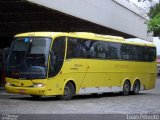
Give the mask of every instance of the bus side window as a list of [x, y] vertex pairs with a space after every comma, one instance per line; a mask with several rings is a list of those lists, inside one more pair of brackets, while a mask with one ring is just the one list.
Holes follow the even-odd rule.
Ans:
[[52, 77], [53, 77], [59, 73], [62, 67], [64, 59], [65, 51], [65, 37], [59, 37], [55, 39], [53, 43], [52, 48], [50, 52], [50, 58], [49, 71], [49, 75], [47, 76]]
[[106, 51], [105, 46], [105, 42], [101, 41], [99, 41], [98, 40], [97, 44], [96, 48], [97, 46], [96, 51], [96, 57], [99, 59], [105, 59], [106, 57], [106, 53], [105, 49]]
[[137, 58], [136, 60], [139, 61], [145, 61], [145, 47], [141, 46], [136, 46], [136, 53], [135, 51]]
[[121, 58], [120, 54], [120, 50], [121, 44], [117, 43], [111, 43], [113, 42], [109, 43], [110, 54], [110, 58], [113, 59], [120, 59]]
[[70, 58], [68, 59], [73, 58], [77, 58], [81, 56], [80, 49], [80, 45], [79, 42], [81, 41], [76, 38], [68, 38], [68, 42], [67, 51], [67, 58]]
[[92, 41], [88, 39], [82, 39], [82, 43], [81, 41], [82, 45], [81, 43], [81, 49], [82, 57], [85, 58], [90, 58], [88, 59], [92, 58], [95, 58], [96, 54], [94, 50], [94, 45], [96, 41]]
[[146, 47], [145, 60], [148, 61], [154, 61], [156, 58], [156, 49], [152, 47]]

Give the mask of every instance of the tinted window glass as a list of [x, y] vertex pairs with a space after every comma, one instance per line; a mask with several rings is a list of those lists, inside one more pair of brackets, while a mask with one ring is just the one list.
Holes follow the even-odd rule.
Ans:
[[6, 73], [7, 77], [17, 78], [30, 79], [43, 79], [47, 77], [48, 59], [49, 50], [50, 48], [51, 38], [39, 37], [27, 37], [25, 38], [15, 38], [15, 40], [12, 45], [11, 50], [8, 56], [7, 64], [6, 69]]
[[109, 44], [110, 46], [110, 55], [111, 59], [121, 59], [120, 51], [121, 45], [122, 44], [116, 43], [111, 43]]
[[61, 69], [61, 68], [63, 64], [65, 52], [65, 37], [58, 37], [60, 38], [56, 38], [53, 43], [51, 52], [50, 53], [50, 66], [49, 73], [49, 77], [53, 77], [58, 74]]
[[123, 60], [140, 61], [152, 61], [154, 60], [156, 55], [155, 48], [151, 47], [147, 47], [147, 50], [145, 46], [132, 45], [119, 43], [109, 42], [104, 41], [92, 40], [76, 38], [69, 38], [68, 41], [67, 58], [87, 58], [104, 59], [112, 59]]
[[95, 50], [95, 41], [86, 40], [84, 39], [72, 38], [68, 38], [68, 42], [67, 53], [67, 58], [95, 58], [95, 53], [96, 55]]
[[136, 46], [136, 53], [137, 59], [135, 60], [141, 61], [145, 61], [145, 47], [140, 46]]
[[152, 47], [146, 47], [146, 53], [145, 60], [148, 61], [154, 61], [156, 58], [156, 49]]
[[101, 41], [98, 41], [96, 45], [95, 46], [96, 54], [96, 58], [106, 59], [104, 58], [106, 58], [106, 49], [105, 42]]
[[93, 41], [85, 39], [81, 39], [81, 43], [83, 44], [81, 44], [83, 56], [81, 57], [86, 58], [96, 58], [96, 51], [95, 47], [96, 45], [96, 41]]
[[68, 38], [68, 42], [67, 53], [67, 58], [75, 58], [80, 57], [82, 53], [81, 52], [81, 47], [79, 42], [82, 42], [79, 40], [76, 39], [78, 38]]

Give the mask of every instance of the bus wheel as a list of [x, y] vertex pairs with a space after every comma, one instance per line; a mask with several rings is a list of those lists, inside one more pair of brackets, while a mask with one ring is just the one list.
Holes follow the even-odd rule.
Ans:
[[131, 86], [129, 81], [127, 81], [129, 80], [125, 81], [123, 85], [123, 89], [122, 94], [126, 96], [129, 94]]
[[36, 95], [32, 95], [30, 96], [34, 99], [38, 99], [42, 96]]
[[72, 98], [75, 94], [75, 89], [74, 85], [70, 82], [68, 82], [65, 86], [64, 91], [64, 95], [60, 96], [56, 96], [60, 99], [63, 100], [68, 100], [72, 99]]
[[140, 89], [140, 82], [137, 80], [134, 82], [133, 89], [132, 93], [135, 94], [135, 95], [139, 93]]

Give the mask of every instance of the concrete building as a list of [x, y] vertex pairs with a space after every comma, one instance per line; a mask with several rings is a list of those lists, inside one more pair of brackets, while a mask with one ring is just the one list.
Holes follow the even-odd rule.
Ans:
[[13, 0], [15, 1], [7, 0], [0, 0], [1, 9], [0, 10], [0, 39], [3, 39], [3, 46], [1, 43], [0, 47], [7, 46], [10, 41], [10, 38], [17, 33], [35, 31], [68, 31], [66, 32], [75, 31], [87, 31], [96, 33], [114, 35], [118, 36], [122, 36], [126, 38], [136, 37], [150, 41], [152, 41], [152, 35], [147, 33], [147, 25], [145, 24], [148, 19], [146, 17], [140, 10], [127, 0], [80, 0], [82, 1], [74, 0], [69, 1], [65, 0]]
[[121, 36], [125, 38], [133, 38], [137, 37], [145, 40], [152, 41], [152, 34], [147, 34], [147, 24], [145, 24], [148, 18], [142, 14], [140, 10], [127, 0], [0, 0], [0, 41], [0, 49], [2, 52], [2, 49], [9, 46], [11, 42], [14, 35], [18, 33], [34, 31], [63, 31], [65, 32], [84, 31], [110, 35]]

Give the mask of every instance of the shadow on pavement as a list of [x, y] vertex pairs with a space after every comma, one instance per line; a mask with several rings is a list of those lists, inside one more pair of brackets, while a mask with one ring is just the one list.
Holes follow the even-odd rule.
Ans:
[[[110, 97], [116, 97], [114, 98], [118, 97], [122, 97], [121, 96], [125, 97], [129, 97], [128, 96], [124, 96], [122, 94], [120, 93], [105, 93], [101, 94], [97, 94], [79, 95], [74, 96], [74, 97], [71, 99], [75, 101], [76, 100], [83, 100], [97, 98], [97, 99], [101, 98]], [[14, 96], [10, 96], [9, 99], [25, 100], [30, 101], [60, 101], [57, 97], [53, 96], [46, 96], [48, 97], [44, 96], [37, 99], [32, 97], [33, 96], [25, 95], [16, 95]], [[137, 95], [131, 95], [133, 94], [129, 95], [129, 96], [133, 96], [144, 95], [148, 95], [148, 93], [140, 93]]]

